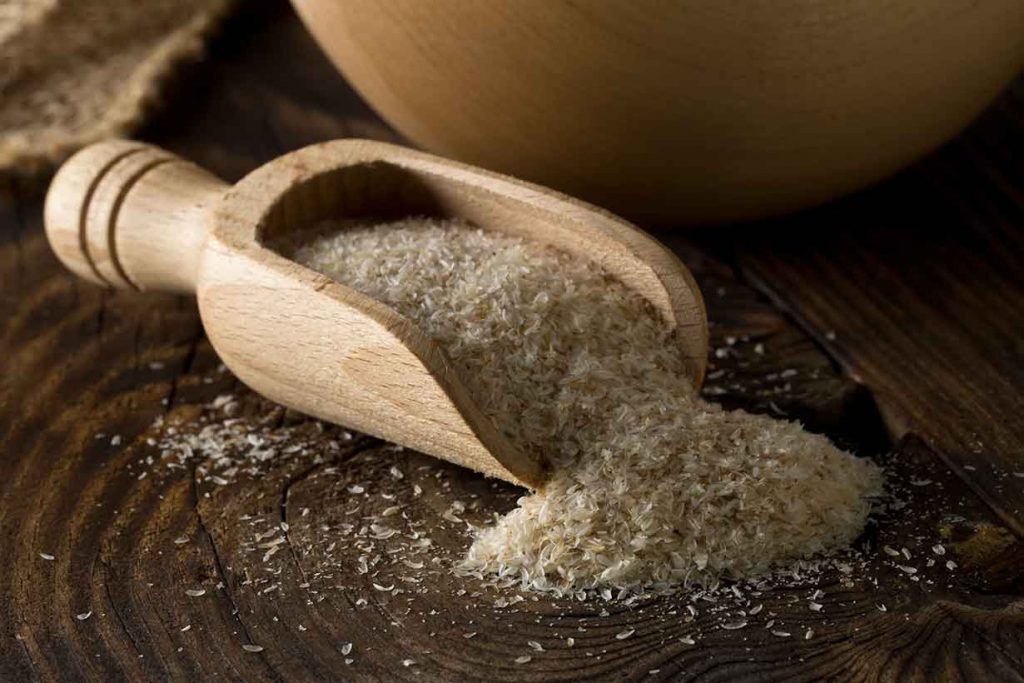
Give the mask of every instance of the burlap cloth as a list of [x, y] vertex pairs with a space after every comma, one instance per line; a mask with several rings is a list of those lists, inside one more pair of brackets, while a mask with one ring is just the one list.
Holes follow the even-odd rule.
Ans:
[[80, 147], [98, 139], [125, 134], [137, 124], [158, 95], [160, 85], [178, 63], [201, 52], [205, 37], [234, 0], [0, 0], [0, 171], [33, 170], [53, 164]]

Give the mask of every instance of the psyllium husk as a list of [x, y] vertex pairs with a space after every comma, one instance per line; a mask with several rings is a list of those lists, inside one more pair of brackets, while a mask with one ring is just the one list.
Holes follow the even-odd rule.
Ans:
[[594, 588], [644, 590], [744, 578], [784, 562], [844, 548], [861, 533], [874, 500], [882, 493], [880, 468], [835, 447], [825, 437], [807, 432], [799, 424], [722, 408], [697, 396], [674, 337], [654, 307], [592, 262], [535, 243], [451, 221], [412, 219], [374, 226], [326, 225], [291, 254], [294, 259], [388, 305], [417, 324], [442, 347], [483, 412], [519, 448], [540, 454], [554, 469], [544, 489], [521, 497], [517, 508], [478, 531], [457, 572], [559, 594]]

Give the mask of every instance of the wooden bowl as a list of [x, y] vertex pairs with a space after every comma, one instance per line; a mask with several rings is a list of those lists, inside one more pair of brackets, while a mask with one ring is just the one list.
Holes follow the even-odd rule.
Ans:
[[929, 152], [967, 125], [1024, 66], [1024, 2], [1020, 0], [734, 0], [621, 1], [515, 0], [293, 0], [306, 25], [351, 84], [400, 132], [429, 150], [561, 189], [635, 218], [677, 223], [718, 222], [777, 214], [819, 203], [880, 179]]

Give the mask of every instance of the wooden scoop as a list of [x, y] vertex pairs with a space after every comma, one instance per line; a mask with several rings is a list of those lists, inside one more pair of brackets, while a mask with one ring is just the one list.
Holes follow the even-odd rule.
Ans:
[[651, 302], [677, 332], [681, 353], [686, 357], [695, 386], [702, 382], [708, 343], [705, 312], [696, 282], [675, 255], [634, 226], [602, 210], [541, 187], [398, 146], [361, 140], [343, 140], [314, 145], [278, 158], [249, 174], [233, 187], [191, 163], [155, 147], [128, 141], [101, 142], [79, 152], [60, 168], [45, 199], [45, 226], [52, 248], [67, 267], [86, 279], [109, 287], [195, 293], [208, 338], [225, 363], [243, 382], [268, 398], [302, 412], [395, 442], [531, 489], [544, 485], [546, 464], [510, 443], [482, 413], [442, 351], [415, 324], [381, 303], [282, 256], [273, 246], [325, 219], [344, 218], [379, 221], [422, 215], [462, 219], [482, 228], [536, 240], [596, 262]]

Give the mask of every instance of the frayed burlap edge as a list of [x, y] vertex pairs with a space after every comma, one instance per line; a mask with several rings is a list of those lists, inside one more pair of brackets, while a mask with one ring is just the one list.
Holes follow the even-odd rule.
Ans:
[[41, 140], [38, 131], [22, 134], [10, 131], [0, 143], [0, 174], [31, 175], [46, 172], [82, 147], [102, 139], [126, 136], [138, 127], [148, 113], [158, 105], [164, 87], [179, 66], [201, 57], [205, 50], [206, 40], [227, 16], [238, 0], [220, 0], [214, 2], [213, 6], [168, 35], [131, 74], [103, 117], [96, 119], [88, 129], [77, 131], [53, 129]]

